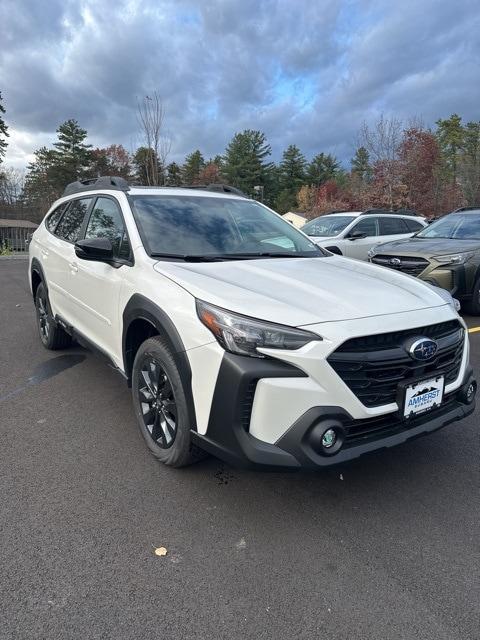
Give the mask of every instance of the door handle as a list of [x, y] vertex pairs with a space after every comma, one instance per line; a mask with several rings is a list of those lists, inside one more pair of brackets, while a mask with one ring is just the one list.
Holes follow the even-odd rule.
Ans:
[[78, 272], [78, 265], [76, 263], [72, 262], [73, 263], [69, 263], [70, 270], [75, 273]]

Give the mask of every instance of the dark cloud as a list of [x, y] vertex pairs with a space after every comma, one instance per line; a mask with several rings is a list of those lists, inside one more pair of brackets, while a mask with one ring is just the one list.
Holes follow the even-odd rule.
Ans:
[[455, 4], [432, 0], [386, 3], [381, 0], [334, 0], [322, 2], [307, 0], [142, 0], [48, 0], [3, 0], [1, 6], [2, 44], [0, 52], [0, 82], [12, 135], [8, 157], [17, 164], [42, 141], [55, 138], [55, 128], [64, 120], [73, 116], [88, 130], [92, 143], [100, 145], [119, 142], [132, 149], [138, 141], [135, 106], [138, 99], [156, 89], [163, 97], [168, 128], [172, 137], [172, 157], [179, 159], [198, 146], [207, 157], [223, 151], [233, 133], [247, 127], [265, 130], [277, 158], [286, 145], [296, 142], [308, 157], [319, 151], [330, 151], [347, 161], [352, 153], [355, 134], [363, 120], [373, 119], [382, 111], [406, 119], [418, 114], [428, 124], [455, 111], [468, 119], [479, 119], [480, 77], [478, 72], [480, 8], [474, 0], [458, 0]]

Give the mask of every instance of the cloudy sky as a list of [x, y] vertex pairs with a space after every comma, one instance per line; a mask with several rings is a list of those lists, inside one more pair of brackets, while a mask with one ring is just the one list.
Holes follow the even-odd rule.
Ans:
[[466, 120], [480, 120], [480, 4], [475, 0], [219, 0], [4, 0], [0, 4], [0, 84], [11, 134], [6, 164], [24, 166], [35, 148], [55, 140], [55, 131], [60, 122], [75, 117], [89, 133], [89, 142], [99, 146], [122, 142], [131, 151], [139, 141], [135, 110], [136, 100], [156, 89], [162, 97], [172, 144], [171, 159], [182, 160], [184, 155], [199, 147], [207, 158], [221, 152], [234, 133], [249, 127], [266, 132], [276, 160], [288, 144], [297, 143], [308, 158], [320, 151], [332, 152], [346, 162], [351, 157], [357, 130], [363, 121], [373, 121], [381, 112], [407, 120], [416, 114], [428, 125], [456, 111]]

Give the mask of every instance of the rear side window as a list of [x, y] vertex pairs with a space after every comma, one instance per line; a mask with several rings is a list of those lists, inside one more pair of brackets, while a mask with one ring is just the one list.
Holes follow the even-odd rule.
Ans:
[[379, 217], [379, 228], [381, 236], [386, 235], [391, 235], [404, 234], [409, 233], [409, 229], [406, 225], [404, 220], [400, 218], [388, 217]]
[[112, 243], [115, 257], [126, 259], [130, 258], [130, 249], [126, 232], [123, 220], [119, 206], [116, 202], [109, 198], [99, 197], [96, 202], [90, 217], [85, 234], [85, 238], [108, 238]]
[[78, 240], [84, 219], [92, 199], [90, 198], [82, 198], [84, 199], [73, 200], [69, 208], [62, 217], [55, 230], [55, 235], [64, 240], [71, 243], [74, 243]]
[[52, 234], [55, 230], [55, 228], [62, 215], [67, 208], [70, 203], [69, 202], [65, 202], [56, 207], [53, 211], [47, 218], [45, 222], [46, 227]]
[[425, 227], [422, 224], [415, 220], [409, 219], [404, 219], [404, 221], [408, 228], [410, 232], [415, 232], [419, 231]]

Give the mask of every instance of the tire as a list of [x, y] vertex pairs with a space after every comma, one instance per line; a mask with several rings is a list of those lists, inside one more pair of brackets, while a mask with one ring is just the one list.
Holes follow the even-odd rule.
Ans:
[[148, 448], [158, 460], [169, 466], [182, 467], [197, 461], [205, 456], [204, 452], [192, 444], [190, 430], [193, 426], [190, 422], [190, 413], [182, 379], [173, 354], [167, 342], [158, 336], [146, 340], [139, 348], [135, 357], [132, 374], [132, 392], [134, 408], [140, 430]]
[[44, 347], [49, 350], [59, 350], [68, 348], [72, 342], [71, 336], [65, 332], [63, 328], [58, 325], [53, 318], [46, 288], [44, 284], [40, 283], [37, 288], [35, 297], [35, 301], [37, 324], [41, 341]]
[[465, 309], [469, 314], [474, 315], [480, 315], [480, 277], [475, 283], [473, 288], [472, 295], [472, 299], [467, 302], [463, 305]]

